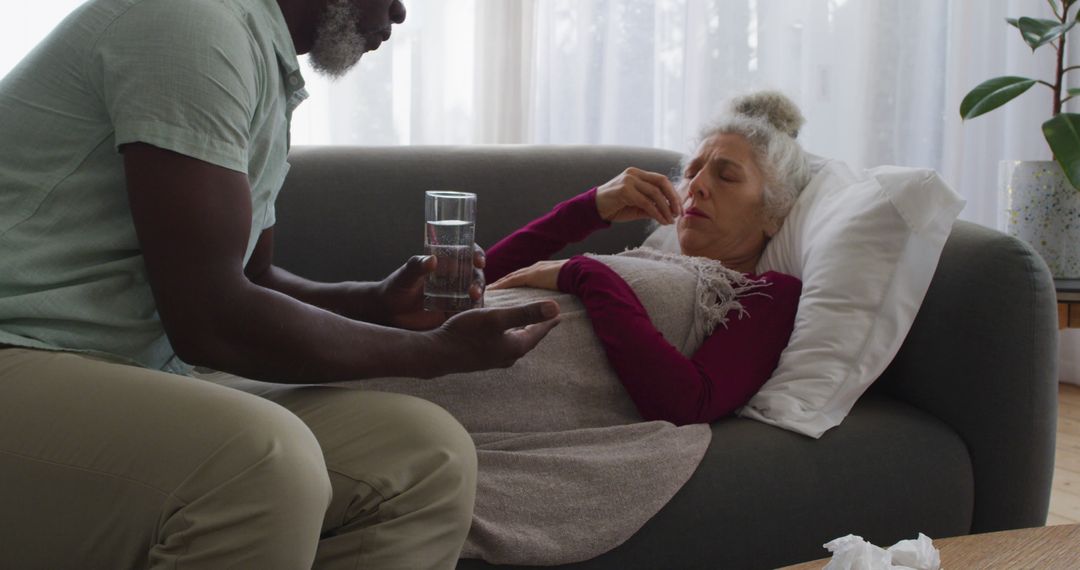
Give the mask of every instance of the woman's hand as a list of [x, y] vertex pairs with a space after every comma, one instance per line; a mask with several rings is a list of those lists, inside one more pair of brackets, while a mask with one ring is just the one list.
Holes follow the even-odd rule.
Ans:
[[538, 262], [531, 266], [519, 269], [506, 275], [487, 287], [488, 290], [505, 289], [517, 287], [531, 287], [556, 291], [559, 272], [567, 260], [547, 260]]
[[662, 224], [673, 224], [676, 216], [682, 215], [682, 203], [669, 179], [661, 174], [631, 167], [615, 178], [598, 188], [596, 195], [596, 201], [598, 212], [601, 218], [609, 222], [619, 222], [650, 218]]

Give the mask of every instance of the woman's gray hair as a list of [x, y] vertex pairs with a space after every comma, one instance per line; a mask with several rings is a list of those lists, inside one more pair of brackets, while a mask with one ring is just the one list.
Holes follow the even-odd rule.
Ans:
[[721, 134], [737, 134], [745, 137], [752, 147], [758, 165], [765, 177], [764, 200], [764, 212], [767, 222], [774, 223], [778, 230], [799, 195], [810, 179], [811, 172], [807, 156], [796, 139], [805, 120], [796, 104], [778, 91], [757, 91], [728, 100], [724, 111], [701, 132], [700, 142]]

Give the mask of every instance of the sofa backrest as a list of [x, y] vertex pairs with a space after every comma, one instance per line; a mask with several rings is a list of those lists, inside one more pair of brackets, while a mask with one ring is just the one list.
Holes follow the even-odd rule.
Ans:
[[[292, 167], [277, 201], [275, 263], [302, 276], [327, 281], [381, 279], [414, 255], [423, 254], [424, 192], [431, 189], [473, 192], [478, 195], [477, 243], [486, 248], [536, 217], [550, 210], [555, 204], [605, 182], [632, 166], [671, 175], [678, 173], [680, 154], [665, 150], [630, 147], [573, 146], [516, 146], [298, 147], [289, 155]], [[647, 236], [645, 222], [618, 225], [562, 252], [565, 256], [583, 252], [612, 253], [640, 243]]]

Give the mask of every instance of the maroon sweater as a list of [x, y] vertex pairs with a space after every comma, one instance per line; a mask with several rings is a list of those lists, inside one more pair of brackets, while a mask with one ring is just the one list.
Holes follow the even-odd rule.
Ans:
[[[736, 312], [729, 313], [727, 326], [719, 325], [690, 358], [685, 357], [658, 332], [635, 293], [618, 274], [597, 260], [575, 255], [562, 268], [557, 279], [559, 290], [579, 296], [610, 362], [644, 420], [665, 420], [678, 425], [710, 422], [730, 414], [747, 402], [771, 375], [792, 332], [802, 283], [795, 277], [773, 272], [751, 277], [769, 282], [762, 295], [749, 295], [740, 300], [749, 317], [739, 318]], [[551, 212], [526, 225], [487, 250], [486, 280], [490, 283], [515, 270], [546, 259], [570, 243], [581, 241], [594, 231], [611, 226], [598, 215], [594, 189], [557, 205]]]

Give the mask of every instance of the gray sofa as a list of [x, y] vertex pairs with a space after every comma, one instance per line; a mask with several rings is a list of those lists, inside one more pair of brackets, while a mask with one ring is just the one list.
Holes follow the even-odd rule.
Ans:
[[[563, 568], [614, 569], [768, 568], [826, 556], [822, 543], [851, 532], [882, 546], [923, 532], [933, 538], [1043, 525], [1047, 514], [1054, 455], [1056, 416], [1056, 306], [1051, 277], [1041, 259], [1021, 241], [971, 223], [956, 223], [920, 313], [894, 362], [839, 427], [815, 440], [753, 421], [731, 417], [713, 424], [713, 441], [700, 468], [673, 500], [626, 543], [600, 557]], [[607, 180], [630, 165], [666, 173], [677, 167], [679, 156], [669, 151], [626, 147], [502, 146], [494, 147], [301, 147], [291, 153], [292, 168], [278, 201], [276, 262], [296, 273], [323, 280], [380, 279], [422, 248], [423, 190], [464, 189], [479, 194], [478, 242], [486, 247], [564, 199]], [[614, 252], [640, 243], [645, 235], [644, 225], [622, 224], [564, 252]], [[478, 560], [462, 560], [458, 568], [470, 570], [495, 567]]]

